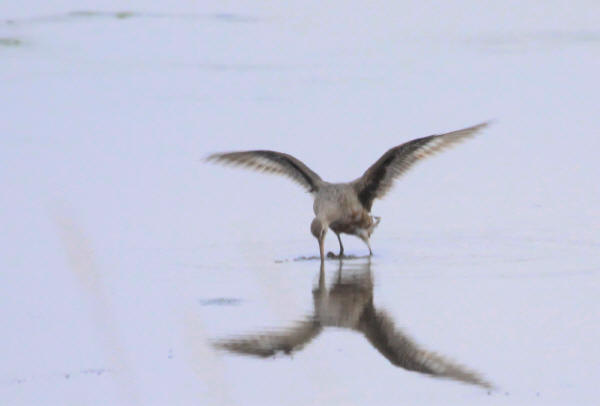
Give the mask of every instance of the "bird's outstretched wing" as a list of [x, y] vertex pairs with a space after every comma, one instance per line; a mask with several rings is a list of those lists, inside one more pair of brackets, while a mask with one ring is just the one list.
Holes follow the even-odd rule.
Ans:
[[292, 156], [284, 153], [266, 150], [254, 150], [252, 151], [244, 151], [224, 153], [216, 153], [209, 156], [206, 160], [239, 166], [244, 166], [248, 168], [269, 173], [281, 174], [290, 178], [305, 188], [309, 192], [314, 193], [318, 190], [322, 182], [321, 177], [299, 160]]
[[280, 352], [288, 355], [303, 348], [309, 342], [321, 332], [322, 328], [316, 320], [309, 319], [300, 322], [292, 328], [282, 331], [268, 331], [254, 335], [242, 336], [230, 339], [216, 341], [213, 345], [214, 347], [236, 353], [261, 357], [267, 357], [275, 355]]
[[395, 328], [393, 321], [383, 311], [376, 311], [372, 305], [366, 307], [359, 323], [358, 330], [362, 332], [371, 344], [394, 365], [408, 370], [415, 371], [438, 377], [448, 378], [490, 389], [492, 385], [477, 374], [460, 365], [450, 361], [435, 353], [420, 348], [416, 342]]
[[392, 186], [395, 179], [407, 171], [414, 164], [421, 159], [434, 154], [474, 135], [490, 123], [487, 122], [449, 133], [424, 137], [407, 142], [390, 149], [359, 178], [353, 184], [361, 202], [366, 209], [370, 210], [374, 199], [383, 197]]

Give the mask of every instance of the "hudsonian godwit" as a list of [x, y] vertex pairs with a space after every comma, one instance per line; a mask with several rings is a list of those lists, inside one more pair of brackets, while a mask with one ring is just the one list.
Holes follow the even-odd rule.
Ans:
[[369, 239], [375, 227], [379, 224], [380, 217], [370, 215], [374, 199], [383, 197], [391, 188], [395, 179], [403, 174], [421, 159], [434, 154], [467, 138], [471, 137], [489, 124], [485, 122], [474, 126], [443, 134], [428, 136], [412, 140], [389, 149], [383, 156], [367, 169], [361, 177], [348, 183], [330, 183], [322, 180], [320, 176], [295, 157], [284, 153], [266, 150], [255, 150], [212, 154], [206, 160], [247, 167], [264, 172], [279, 174], [286, 176], [302, 186], [314, 196], [313, 206], [315, 217], [311, 224], [311, 232], [318, 241], [321, 261], [324, 261], [324, 236], [330, 227], [338, 238], [341, 258], [345, 252], [340, 235], [342, 233], [358, 236], [369, 247], [369, 255], [373, 255]]

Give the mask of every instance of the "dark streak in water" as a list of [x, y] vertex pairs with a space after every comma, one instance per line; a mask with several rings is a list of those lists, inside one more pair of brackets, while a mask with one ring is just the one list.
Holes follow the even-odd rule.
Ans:
[[124, 20], [125, 19], [139, 18], [162, 19], [195, 20], [215, 21], [227, 23], [252, 23], [260, 21], [258, 18], [247, 15], [232, 13], [197, 14], [191, 13], [160, 13], [140, 12], [124, 10], [122, 11], [108, 12], [92, 10], [76, 10], [67, 13], [18, 19], [10, 19], [0, 20], [0, 24], [11, 25], [34, 23], [68, 22], [81, 21], [87, 19], [94, 19], [103, 18]]
[[10, 37], [2, 37], [4, 38], [0, 38], [0, 46], [9, 47], [17, 47], [23, 45], [23, 43], [21, 39]]
[[113, 17], [118, 19], [122, 19], [141, 16], [142, 14], [129, 11], [111, 12], [84, 11], [74, 11], [67, 14], [67, 16], [74, 17], [109, 17], [109, 18]]

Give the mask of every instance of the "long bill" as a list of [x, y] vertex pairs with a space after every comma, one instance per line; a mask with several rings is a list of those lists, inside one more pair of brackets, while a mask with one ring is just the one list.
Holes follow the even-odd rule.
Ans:
[[324, 252], [324, 233], [318, 240], [319, 244], [320, 254], [321, 264], [325, 263], [324, 262], [325, 257]]

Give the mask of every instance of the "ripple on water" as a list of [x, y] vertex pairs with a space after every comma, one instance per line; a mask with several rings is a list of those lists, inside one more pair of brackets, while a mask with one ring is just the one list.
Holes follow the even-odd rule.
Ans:
[[233, 298], [212, 298], [208, 299], [203, 299], [199, 300], [199, 303], [203, 306], [235, 306], [241, 304], [242, 300], [241, 299]]

